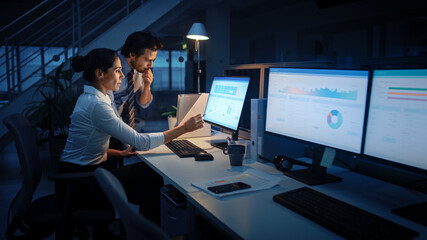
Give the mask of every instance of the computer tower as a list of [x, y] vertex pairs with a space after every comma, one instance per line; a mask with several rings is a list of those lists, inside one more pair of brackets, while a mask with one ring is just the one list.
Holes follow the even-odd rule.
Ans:
[[263, 142], [265, 127], [266, 109], [267, 99], [251, 99], [251, 149], [250, 147], [251, 153], [251, 157], [259, 160], [258, 156], [263, 156]]

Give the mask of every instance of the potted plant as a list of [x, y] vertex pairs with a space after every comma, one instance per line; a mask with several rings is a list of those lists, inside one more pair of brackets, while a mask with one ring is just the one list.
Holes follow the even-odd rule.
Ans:
[[70, 116], [73, 110], [78, 97], [76, 88], [72, 84], [72, 79], [73, 71], [70, 69], [64, 71], [65, 62], [58, 67], [54, 73], [45, 77], [37, 86], [35, 93], [41, 94], [43, 100], [33, 102], [24, 109], [24, 114], [41, 132], [39, 136], [39, 142], [47, 140], [49, 143], [51, 160], [53, 165], [51, 170], [55, 171], [56, 163], [63, 149], [68, 134], [68, 130], [70, 122]]
[[169, 129], [170, 129], [176, 126], [177, 122], [176, 114], [177, 112], [177, 107], [173, 105], [172, 106], [173, 110], [166, 112], [162, 113], [161, 116], [168, 116], [168, 125]]

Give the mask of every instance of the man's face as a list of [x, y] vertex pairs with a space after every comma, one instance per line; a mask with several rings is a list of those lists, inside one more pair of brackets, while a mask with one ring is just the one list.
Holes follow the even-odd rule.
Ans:
[[153, 63], [155, 60], [157, 55], [157, 51], [158, 50], [154, 51], [150, 49], [145, 49], [144, 53], [136, 57], [136, 55], [132, 53], [130, 53], [130, 66], [135, 69], [139, 72], [143, 73], [145, 71], [152, 68], [153, 67]]

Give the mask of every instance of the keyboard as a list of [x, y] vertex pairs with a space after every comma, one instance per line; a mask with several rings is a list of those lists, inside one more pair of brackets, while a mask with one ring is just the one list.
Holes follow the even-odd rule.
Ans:
[[274, 201], [288, 208], [347, 239], [411, 239], [418, 235], [418, 233], [402, 226], [380, 217], [361, 209], [307, 187], [301, 188], [275, 195], [273, 198]]
[[181, 158], [186, 157], [194, 157], [194, 155], [199, 153], [202, 152], [207, 152], [189, 141], [184, 139], [182, 140], [175, 140], [171, 141], [166, 144], [165, 145]]

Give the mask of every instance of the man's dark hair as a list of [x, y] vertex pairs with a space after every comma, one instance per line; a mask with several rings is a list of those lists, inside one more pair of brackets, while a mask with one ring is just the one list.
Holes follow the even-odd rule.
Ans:
[[121, 54], [125, 56], [125, 57], [129, 57], [129, 54], [132, 53], [136, 55], [136, 57], [140, 56], [140, 55], [144, 54], [146, 48], [155, 51], [159, 49], [163, 48], [163, 44], [160, 39], [155, 36], [150, 32], [146, 31], [139, 31], [133, 33], [128, 36], [124, 44], [121, 49]]

